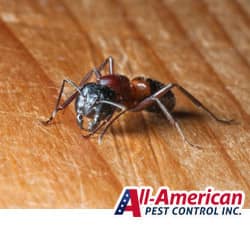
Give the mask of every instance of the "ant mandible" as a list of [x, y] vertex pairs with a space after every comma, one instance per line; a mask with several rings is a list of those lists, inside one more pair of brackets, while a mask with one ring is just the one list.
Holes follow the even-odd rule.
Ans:
[[[94, 134], [103, 127], [103, 129], [99, 136], [99, 144], [107, 130], [120, 116], [129, 111], [133, 112], [146, 111], [158, 113], [162, 112], [165, 116], [176, 129], [184, 141], [193, 146], [197, 146], [187, 140], [180, 126], [171, 114], [175, 106], [175, 96], [171, 90], [175, 87], [181, 91], [185, 96], [189, 98], [194, 105], [202, 109], [218, 122], [229, 123], [233, 120], [220, 119], [197, 99], [185, 89], [177, 83], [169, 83], [166, 85], [158, 81], [152, 79], [139, 76], [134, 78], [130, 81], [127, 76], [114, 73], [114, 61], [112, 57], [108, 57], [99, 67], [94, 68], [85, 75], [81, 81], [79, 86], [72, 81], [68, 79], [63, 80], [55, 107], [48, 120], [42, 122], [47, 125], [54, 119], [58, 111], [63, 110], [75, 99], [76, 122], [81, 129], [90, 132], [82, 137], [88, 137]], [[66, 82], [77, 90], [67, 99], [61, 105], [60, 103], [64, 88]], [[83, 122], [85, 117], [89, 118], [88, 127], [84, 129]], [[109, 68], [109, 74], [103, 75], [101, 73], [108, 64]], [[97, 82], [88, 82], [94, 73]], [[118, 114], [114, 115], [115, 111], [120, 111]]]

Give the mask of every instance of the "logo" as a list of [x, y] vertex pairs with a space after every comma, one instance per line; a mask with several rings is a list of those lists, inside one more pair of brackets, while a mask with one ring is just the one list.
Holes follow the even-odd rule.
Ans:
[[152, 187], [125, 187], [120, 196], [115, 207], [115, 215], [120, 215], [129, 214], [135, 217], [149, 216], [174, 215], [241, 215], [241, 210], [244, 204], [245, 195], [243, 191], [226, 190], [222, 191], [216, 190], [212, 187], [207, 187], [204, 191], [191, 190], [193, 191], [171, 190], [167, 187], [160, 187], [154, 196]]

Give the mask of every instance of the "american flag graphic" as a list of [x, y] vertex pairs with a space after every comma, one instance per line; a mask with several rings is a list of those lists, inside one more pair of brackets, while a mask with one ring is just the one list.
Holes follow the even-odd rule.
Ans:
[[136, 217], [141, 217], [140, 204], [140, 202], [138, 196], [138, 189], [136, 188], [126, 188], [128, 189], [124, 189], [119, 199], [120, 202], [118, 204], [115, 210], [115, 215], [121, 215], [125, 212], [123, 211], [130, 212], [128, 211], [132, 212], [133, 216]]
[[126, 189], [122, 197], [118, 206], [117, 207], [116, 212], [115, 210], [115, 215], [122, 215], [127, 206], [128, 203], [130, 199], [131, 198], [129, 189]]

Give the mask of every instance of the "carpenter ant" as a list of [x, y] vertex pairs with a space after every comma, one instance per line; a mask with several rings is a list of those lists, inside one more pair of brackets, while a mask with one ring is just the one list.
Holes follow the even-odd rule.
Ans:
[[[79, 127], [84, 130], [90, 133], [81, 136], [88, 137], [94, 134], [103, 127], [103, 129], [99, 136], [99, 144], [108, 128], [123, 114], [129, 111], [136, 112], [144, 110], [151, 112], [162, 112], [165, 116], [176, 129], [184, 141], [192, 146], [196, 146], [188, 141], [178, 123], [171, 114], [175, 106], [175, 96], [171, 90], [175, 87], [181, 91], [184, 95], [190, 99], [193, 104], [207, 112], [213, 118], [218, 122], [229, 123], [233, 120], [220, 119], [185, 89], [177, 83], [169, 83], [166, 85], [158, 81], [152, 79], [139, 76], [134, 78], [130, 81], [126, 76], [114, 73], [114, 62], [112, 57], [108, 57], [99, 67], [93, 69], [87, 73], [81, 81], [79, 86], [69, 79], [63, 80], [57, 101], [55, 107], [48, 120], [42, 122], [48, 125], [55, 117], [57, 112], [64, 109], [75, 99], [76, 120]], [[74, 87], [76, 91], [64, 102], [60, 105], [60, 101], [64, 90], [65, 82]], [[103, 76], [101, 73], [105, 68], [107, 64], [109, 67], [109, 74]], [[88, 82], [94, 73], [97, 82]], [[88, 127], [84, 128], [84, 116], [88, 121]], [[120, 111], [115, 115], [115, 111]]]

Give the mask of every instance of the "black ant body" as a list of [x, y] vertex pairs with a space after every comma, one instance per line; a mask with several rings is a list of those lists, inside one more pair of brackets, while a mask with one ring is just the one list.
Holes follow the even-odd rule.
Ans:
[[[176, 87], [198, 107], [203, 109], [205, 111], [217, 121], [225, 123], [229, 123], [233, 120], [228, 120], [220, 119], [185, 89], [178, 84], [174, 83], [170, 83], [166, 85], [150, 78], [138, 77], [133, 78], [131, 81], [124, 75], [114, 74], [113, 66], [114, 66], [112, 57], [108, 57], [100, 66], [89, 71], [81, 81], [79, 87], [72, 80], [63, 80], [63, 81], [55, 107], [49, 119], [42, 123], [49, 124], [55, 117], [57, 112], [64, 109], [75, 99], [76, 120], [79, 127], [84, 130], [90, 132], [82, 137], [88, 137], [94, 134], [100, 129], [104, 127], [99, 136], [99, 142], [101, 141], [108, 128], [123, 114], [129, 111], [136, 112], [144, 110], [151, 112], [162, 112], [172, 125], [174, 125], [184, 141], [188, 143], [192, 146], [195, 146], [187, 140], [183, 133], [181, 128], [178, 123], [173, 117], [171, 113], [175, 106], [175, 97], [171, 89]], [[64, 102], [60, 106], [60, 102], [66, 82], [74, 87], [76, 91]], [[101, 73], [104, 69], [106, 65], [109, 65], [109, 74], [103, 76]], [[89, 118], [88, 127], [84, 129], [84, 117]], [[96, 82], [88, 82], [94, 73], [96, 77]], [[121, 111], [115, 115], [115, 111]]]

